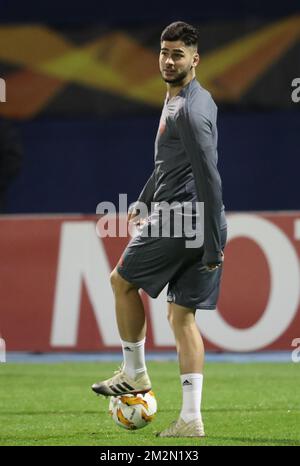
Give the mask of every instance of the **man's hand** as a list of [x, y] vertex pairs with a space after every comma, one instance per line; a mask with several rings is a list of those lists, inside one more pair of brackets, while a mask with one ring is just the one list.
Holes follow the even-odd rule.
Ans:
[[139, 215], [139, 211], [135, 209], [134, 209], [130, 211], [129, 210], [127, 217], [127, 222], [129, 223], [133, 222], [134, 219]]
[[216, 270], [217, 268], [221, 267], [224, 260], [224, 254], [222, 250], [221, 252], [221, 261], [220, 263], [212, 264], [207, 264], [207, 270], [211, 272], [212, 271]]
[[142, 226], [146, 221], [146, 219], [141, 218], [139, 209], [134, 209], [130, 211], [129, 210], [127, 217], [127, 222], [129, 223], [133, 223], [137, 228]]

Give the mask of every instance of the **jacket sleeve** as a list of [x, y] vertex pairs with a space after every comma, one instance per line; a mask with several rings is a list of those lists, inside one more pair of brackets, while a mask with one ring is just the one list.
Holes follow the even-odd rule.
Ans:
[[194, 177], [197, 196], [199, 202], [204, 202], [204, 249], [203, 264], [216, 264], [221, 262], [221, 248], [220, 225], [221, 209], [223, 204], [222, 199], [222, 192], [221, 181], [217, 166], [216, 144], [213, 138], [213, 125], [209, 118], [200, 111], [198, 106], [194, 105], [189, 107], [185, 106], [180, 110], [177, 120], [177, 125], [181, 140], [187, 155], [190, 160]]

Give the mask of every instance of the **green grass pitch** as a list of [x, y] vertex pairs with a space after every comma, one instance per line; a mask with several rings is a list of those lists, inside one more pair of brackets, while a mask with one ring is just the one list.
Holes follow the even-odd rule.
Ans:
[[135, 431], [127, 431], [115, 425], [107, 413], [109, 400], [95, 395], [89, 387], [93, 382], [109, 377], [117, 368], [117, 364], [104, 362], [88, 363], [31, 364], [9, 363], [0, 365], [0, 445], [94, 445], [101, 446], [124, 445], [168, 446], [221, 445], [300, 445], [300, 364], [291, 363], [206, 363], [202, 404], [202, 414], [205, 425], [206, 439], [160, 439], [155, 437], [155, 432], [167, 427], [170, 422], [177, 418], [181, 403], [181, 390], [179, 382], [177, 362], [148, 362], [148, 368], [158, 403], [158, 412], [155, 420], [143, 429]]

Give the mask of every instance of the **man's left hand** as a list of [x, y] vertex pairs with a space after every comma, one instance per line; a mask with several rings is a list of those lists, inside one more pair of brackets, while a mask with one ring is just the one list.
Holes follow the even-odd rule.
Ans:
[[222, 250], [221, 253], [221, 262], [214, 264], [207, 264], [207, 270], [211, 272], [212, 271], [216, 270], [217, 268], [221, 267], [224, 260], [224, 254]]

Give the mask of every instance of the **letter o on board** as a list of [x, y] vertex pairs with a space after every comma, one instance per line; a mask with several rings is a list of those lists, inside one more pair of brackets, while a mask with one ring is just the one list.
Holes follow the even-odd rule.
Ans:
[[[298, 256], [293, 246], [286, 235], [273, 223], [257, 215], [241, 214], [233, 214], [228, 216], [228, 241], [240, 237], [245, 237], [255, 242], [261, 249], [265, 255], [269, 267], [271, 280], [269, 298], [267, 305], [260, 319], [251, 327], [244, 329], [238, 329], [228, 324], [223, 318], [218, 311], [210, 311], [197, 313], [197, 321], [204, 337], [211, 342], [221, 348], [231, 351], [254, 351], [265, 347], [278, 339], [289, 326], [294, 318], [299, 304], [300, 273]], [[234, 293], [231, 300], [234, 307]], [[243, 312], [242, 308], [237, 312]]]

